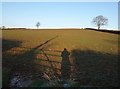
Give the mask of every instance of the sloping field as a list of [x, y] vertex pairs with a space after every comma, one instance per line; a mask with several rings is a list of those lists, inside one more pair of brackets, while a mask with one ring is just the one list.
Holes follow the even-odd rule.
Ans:
[[[71, 79], [74, 79], [82, 85], [103, 86], [116, 86], [118, 85], [117, 78], [117, 69], [118, 49], [118, 36], [117, 34], [113, 34], [100, 32], [89, 30], [4, 30], [2, 31], [3, 49], [2, 48], [3, 56], [3, 68], [11, 72], [9, 73], [20, 72], [27, 73], [27, 74], [31, 73], [35, 75], [40, 75], [38, 74], [42, 72], [46, 72], [51, 76], [53, 75], [49, 74], [54, 71], [55, 72], [56, 72], [58, 76], [61, 76], [61, 53], [64, 48], [67, 48], [70, 53], [71, 71], [70, 76], [71, 74]], [[55, 39], [51, 40], [50, 39], [54, 37], [56, 37]]]
[[58, 38], [57, 38], [49, 43], [48, 45], [51, 45], [47, 48], [49, 49], [58, 50], [64, 50], [62, 49], [66, 47], [69, 51], [70, 51], [74, 49], [89, 49], [97, 51], [105, 52], [109, 53], [113, 53], [113, 54], [117, 53], [118, 47], [118, 35], [114, 34], [99, 32], [87, 30], [8, 30], [4, 31], [3, 29], [2, 34], [3, 39], [13, 40], [20, 41], [22, 42], [21, 47], [25, 47], [32, 48], [38, 45], [39, 45], [49, 39], [50, 39], [55, 36], [58, 35]]

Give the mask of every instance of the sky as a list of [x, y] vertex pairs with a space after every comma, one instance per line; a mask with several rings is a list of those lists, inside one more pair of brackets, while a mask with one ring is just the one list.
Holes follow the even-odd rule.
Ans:
[[107, 18], [108, 18], [108, 25], [104, 26], [102, 26], [102, 28], [109, 29], [118, 29], [118, 3], [116, 2], [2, 2], [2, 23], [0, 23], [1, 26], [12, 27], [24, 27], [28, 28], [28, 27], [32, 28], [36, 28], [36, 23], [39, 22], [41, 23], [41, 28], [72, 28], [70, 27], [77, 28], [84, 28], [91, 27], [95, 28], [96, 27], [95, 25], [91, 23], [94, 17], [99, 16], [97, 15], [102, 15]]

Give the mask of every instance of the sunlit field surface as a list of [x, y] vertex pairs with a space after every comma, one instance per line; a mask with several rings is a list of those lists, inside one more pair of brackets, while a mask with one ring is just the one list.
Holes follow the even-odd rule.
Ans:
[[114, 34], [99, 32], [88, 30], [6, 30], [5, 32], [5, 29], [2, 33], [3, 37], [3, 39], [13, 40], [20, 41], [22, 42], [21, 47], [25, 47], [32, 48], [38, 45], [39, 45], [49, 39], [50, 39], [55, 36], [58, 35], [58, 39], [57, 37], [54, 41], [52, 41], [47, 45], [52, 45], [48, 47], [48, 49], [59, 50], [63, 50], [64, 46], [65, 47], [69, 50], [78, 49], [89, 49], [97, 51], [105, 52], [109, 53], [116, 54], [118, 49], [118, 35]]
[[[52, 71], [50, 63], [48, 60], [50, 60], [58, 75], [59, 76], [61, 76], [61, 71], [60, 73], [61, 67], [61, 62], [62, 58], [61, 57], [61, 53], [65, 47], [70, 53], [71, 71], [70, 76], [71, 74], [71, 79], [76, 79], [80, 84], [80, 86], [84, 85], [101, 86], [116, 86], [118, 85], [117, 78], [117, 70], [118, 50], [118, 35], [116, 34], [107, 33], [103, 32], [88, 30], [76, 30], [72, 29], [74, 30], [3, 30], [2, 32], [3, 50], [2, 48], [3, 59], [2, 57], [3, 65], [3, 74], [4, 72], [3, 79], [5, 75], [4, 83], [3, 85], [5, 85], [10, 81], [5, 76], [10, 77], [6, 74], [10, 73], [11, 74], [15, 72], [21, 72], [19, 73], [38, 75], [42, 72], [47, 72], [50, 74]], [[55, 39], [51, 40], [45, 44], [42, 43], [44, 43], [50, 39], [56, 37]]]

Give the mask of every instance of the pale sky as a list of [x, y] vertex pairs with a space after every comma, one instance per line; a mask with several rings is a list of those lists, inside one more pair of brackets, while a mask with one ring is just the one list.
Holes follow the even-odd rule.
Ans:
[[64, 27], [62, 28], [69, 27], [83, 28], [88, 27], [95, 27], [95, 25], [91, 24], [92, 19], [97, 16], [99, 15], [103, 15], [104, 17], [108, 18], [108, 22], [109, 21], [107, 26], [103, 26], [102, 28], [108, 29], [106, 28], [113, 29], [118, 29], [118, 3], [116, 2], [2, 2], [2, 24], [0, 24], [1, 25], [3, 25], [7, 27], [29, 27], [34, 28], [36, 24], [39, 21], [41, 23], [41, 27], [44, 28], [44, 27], [51, 28], [59, 28]]

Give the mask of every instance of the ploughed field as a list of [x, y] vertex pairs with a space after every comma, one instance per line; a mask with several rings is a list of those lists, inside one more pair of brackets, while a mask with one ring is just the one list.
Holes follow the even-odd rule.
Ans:
[[71, 79], [73, 79], [80, 83], [80, 85], [104, 86], [117, 86], [118, 83], [117, 78], [117, 70], [118, 50], [118, 42], [119, 44], [118, 37], [120, 35], [108, 33], [96, 31], [88, 30], [58, 30], [46, 30], [40, 29], [42, 30], [3, 30], [2, 33], [2, 41], [3, 48], [2, 46], [2, 51], [3, 59], [2, 57], [3, 65], [3, 73], [5, 73], [3, 77], [3, 79], [5, 75], [4, 85], [10, 81], [6, 77], [6, 75], [9, 79], [9, 73], [11, 74], [15, 72], [19, 72], [25, 74], [31, 74], [35, 76], [38, 75], [39, 77], [41, 72], [45, 72], [49, 74], [48, 75], [52, 77], [53, 68], [54, 68], [58, 78], [59, 77], [61, 76], [61, 59], [62, 61], [61, 54], [62, 51], [65, 47], [70, 53], [70, 57], [69, 57], [71, 64], [71, 69], [70, 76], [71, 74]]

